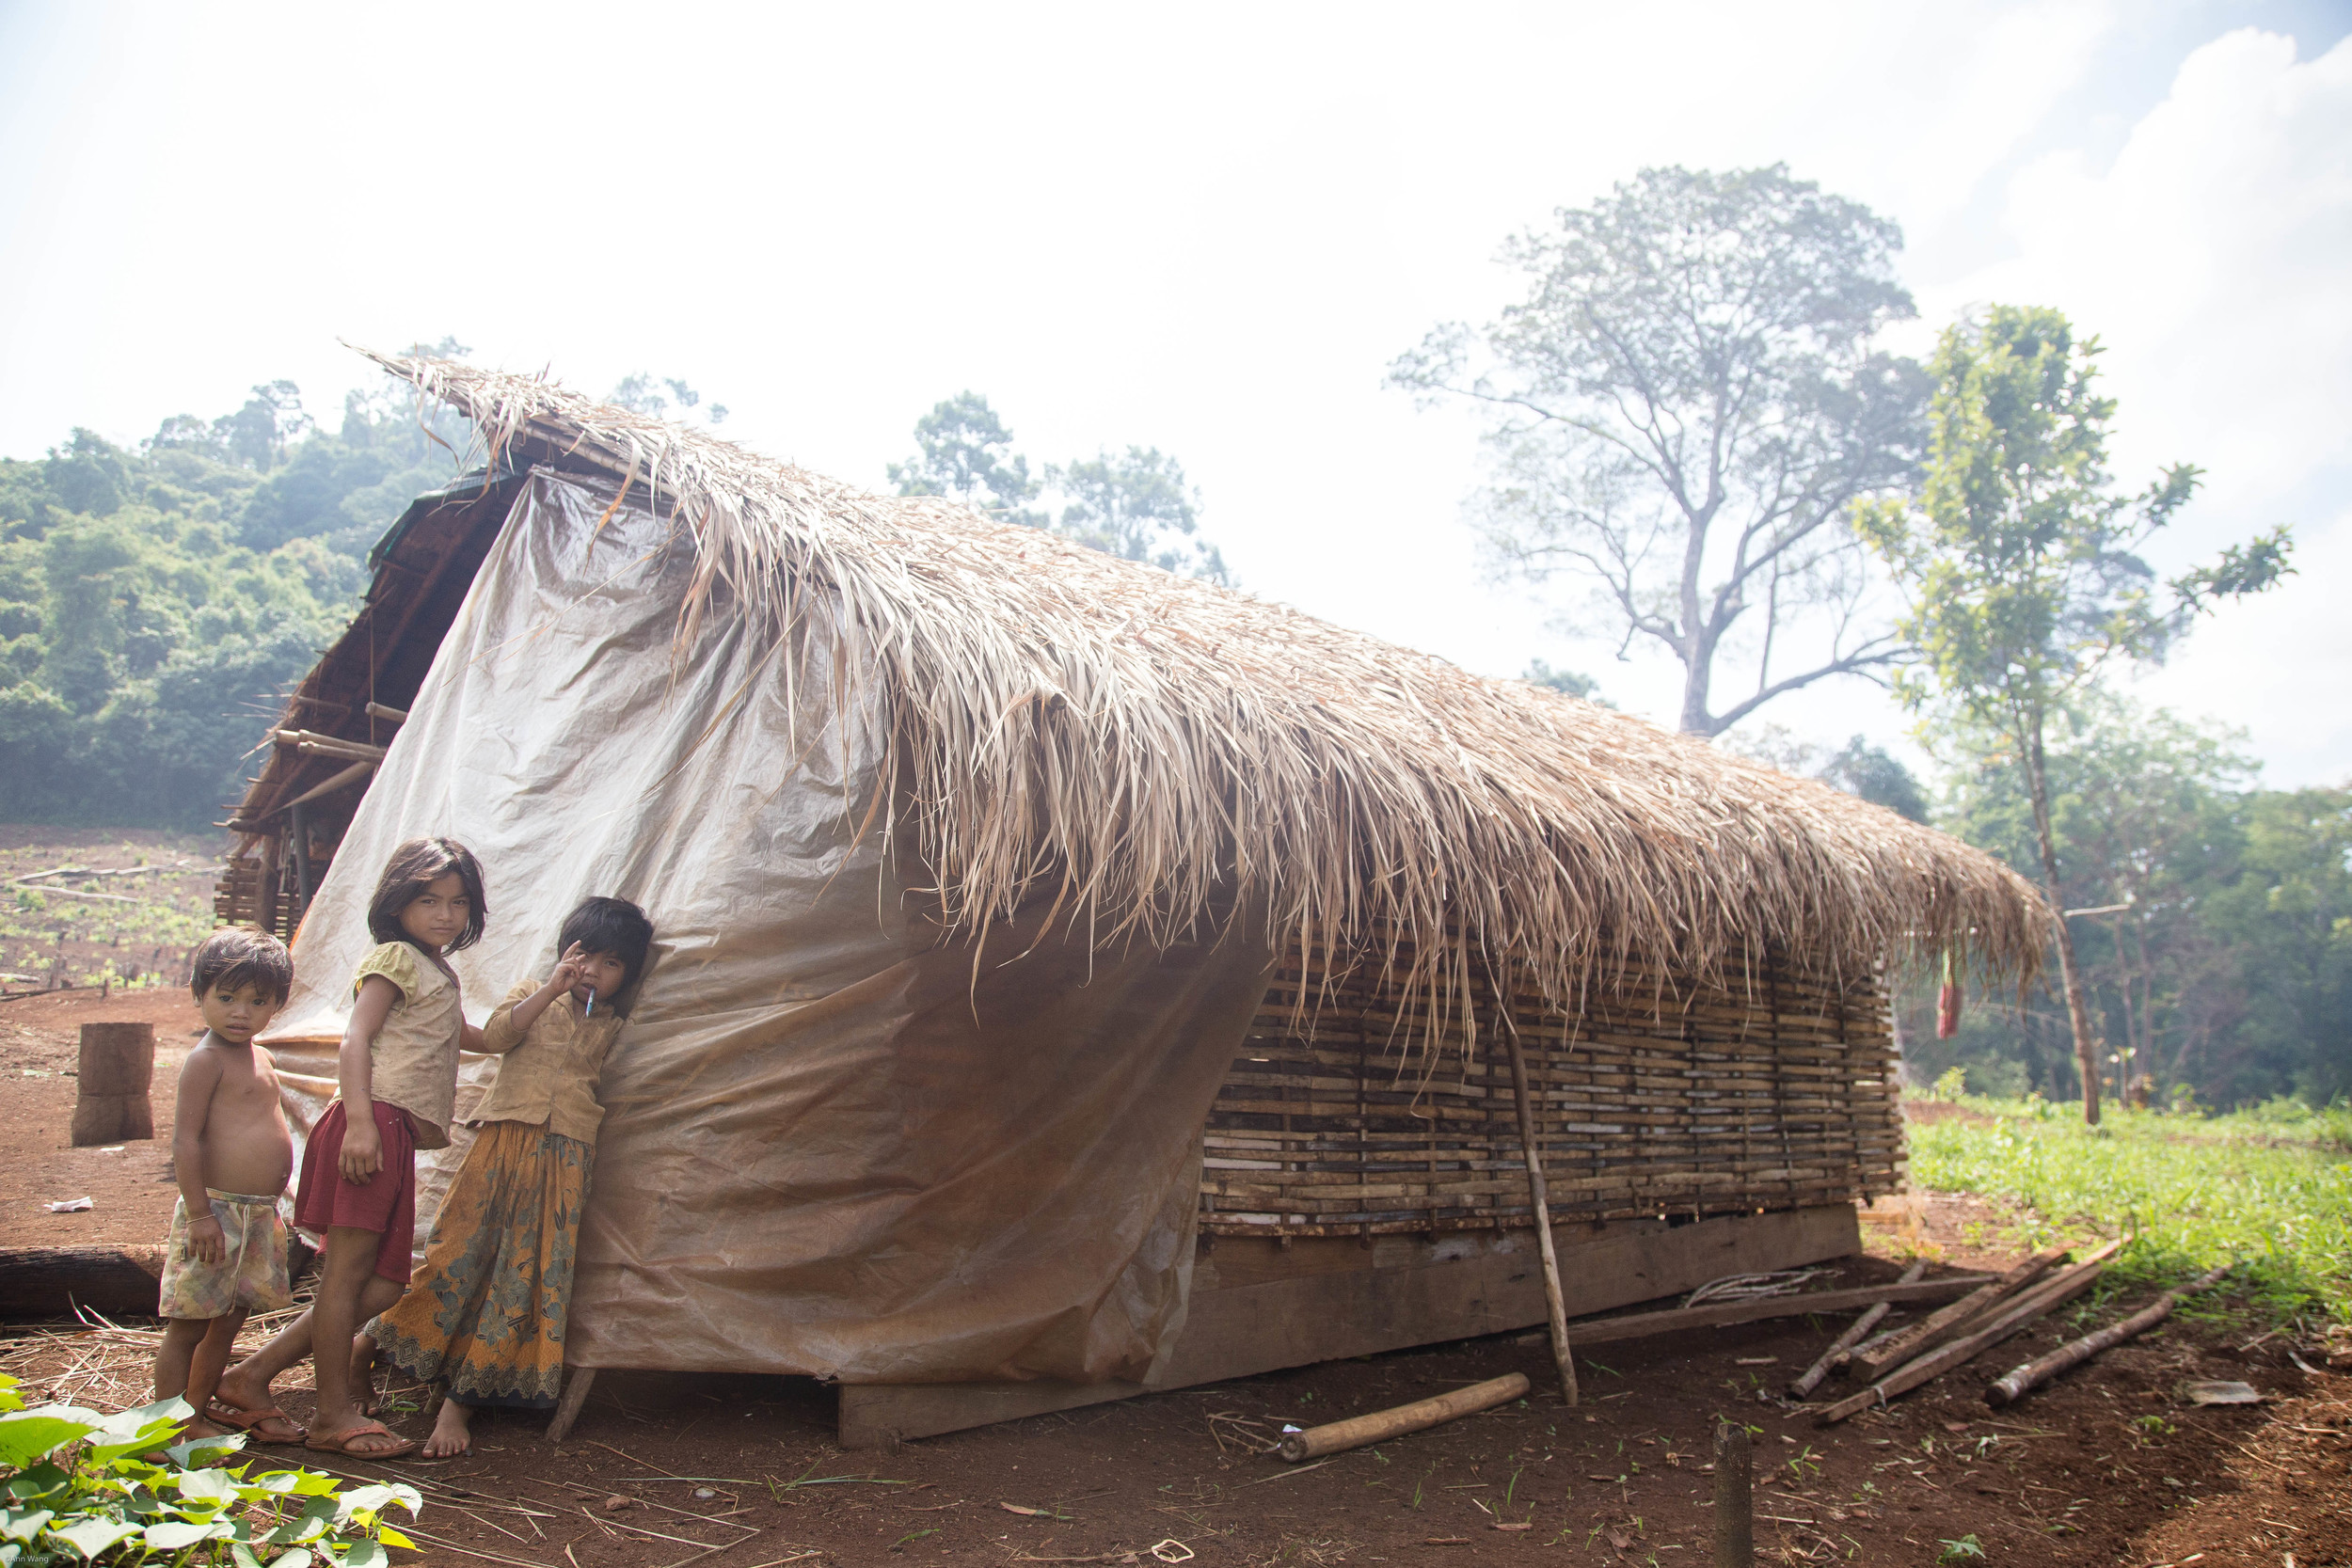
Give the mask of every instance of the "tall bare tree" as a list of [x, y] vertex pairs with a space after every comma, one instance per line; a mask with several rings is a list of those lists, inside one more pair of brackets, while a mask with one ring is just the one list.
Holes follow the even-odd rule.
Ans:
[[[1685, 669], [1680, 727], [1711, 737], [1778, 696], [1835, 674], [1879, 674], [1898, 652], [1894, 635], [1866, 613], [1869, 575], [1846, 519], [1851, 502], [1908, 486], [1922, 458], [1927, 376], [1915, 362], [1875, 350], [1879, 331], [1915, 310], [1892, 273], [1899, 227], [1777, 166], [1723, 173], [1648, 168], [1588, 208], [1560, 210], [1556, 228], [1512, 240], [1502, 258], [1530, 276], [1530, 294], [1484, 329], [1445, 324], [1391, 367], [1391, 382], [1427, 400], [1464, 399], [1486, 409], [1492, 480], [1475, 507], [1484, 548], [1497, 577], [1541, 582], [1560, 576], [1586, 584], [1622, 652], [1641, 639], [1664, 647]], [[1737, 657], [1753, 662], [1754, 682], [1718, 708], [1718, 669]]]

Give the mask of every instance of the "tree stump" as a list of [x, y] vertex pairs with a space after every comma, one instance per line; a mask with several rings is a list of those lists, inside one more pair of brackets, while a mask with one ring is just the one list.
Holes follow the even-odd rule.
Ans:
[[81, 1147], [153, 1138], [153, 1124], [150, 1096], [154, 1056], [153, 1025], [143, 1022], [92, 1022], [80, 1026], [78, 1095], [71, 1128], [72, 1145]]

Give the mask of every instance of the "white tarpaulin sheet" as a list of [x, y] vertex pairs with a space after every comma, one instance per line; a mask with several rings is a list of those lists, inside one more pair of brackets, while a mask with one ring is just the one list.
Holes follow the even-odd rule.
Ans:
[[[789, 691], [776, 652], [733, 621], [707, 626], [688, 658], [673, 663], [672, 640], [691, 559], [654, 517], [586, 484], [542, 471], [530, 480], [336, 855], [295, 942], [296, 993], [271, 1038], [303, 1127], [330, 1096], [351, 973], [371, 944], [364, 909], [389, 849], [413, 835], [450, 834], [474, 849], [487, 872], [488, 935], [453, 959], [476, 1022], [516, 979], [546, 974], [563, 914], [589, 894], [642, 903], [659, 928], [656, 963], [604, 1073], [604, 1122], [582, 1238], [568, 1357], [575, 1365], [804, 1372], [860, 1382], [1139, 1377], [1180, 1328], [1191, 1255], [1200, 1127], [1267, 982], [1263, 942], [1092, 954], [1018, 921], [993, 933], [980, 963], [963, 940], [942, 944], [868, 825], [885, 747], [880, 695], [845, 675], [824, 635], [810, 640]], [[469, 1140], [461, 1128], [452, 1149], [427, 1157], [419, 1241]], [[466, 1082], [487, 1084], [495, 1059], [467, 1058]]]

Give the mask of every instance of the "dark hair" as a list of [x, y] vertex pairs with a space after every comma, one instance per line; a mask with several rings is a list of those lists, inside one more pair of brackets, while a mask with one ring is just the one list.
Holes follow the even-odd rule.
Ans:
[[216, 989], [234, 991], [250, 983], [281, 1006], [288, 1000], [294, 973], [287, 947], [274, 936], [251, 929], [230, 927], [215, 930], [191, 954], [190, 990], [199, 1001]]
[[587, 954], [609, 954], [622, 960], [626, 976], [616, 995], [628, 996], [642, 976], [654, 935], [654, 927], [639, 906], [619, 898], [593, 896], [584, 900], [564, 919], [556, 944], [559, 956], [577, 942]]
[[414, 942], [400, 924], [400, 915], [438, 879], [454, 873], [460, 878], [469, 907], [469, 921], [459, 938], [447, 946], [451, 953], [475, 943], [483, 935], [488, 912], [481, 866], [471, 851], [447, 836], [410, 840], [396, 847], [388, 861], [368, 908], [368, 929], [379, 943]]

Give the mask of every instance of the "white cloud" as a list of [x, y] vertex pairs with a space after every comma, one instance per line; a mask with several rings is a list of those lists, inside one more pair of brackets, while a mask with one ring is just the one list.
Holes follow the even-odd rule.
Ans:
[[2282, 521], [2296, 527], [2301, 574], [2263, 600], [2224, 610], [2194, 636], [2172, 667], [2138, 683], [2141, 696], [2247, 724], [2277, 784], [2337, 781], [2352, 770], [2352, 719], [2312, 693], [2352, 689], [2352, 623], [2333, 604], [2352, 555], [2345, 482], [2352, 474], [2352, 40], [2305, 62], [2289, 38], [2242, 29], [2189, 54], [2163, 101], [2138, 121], [2107, 168], [2095, 168], [2080, 151], [2056, 151], [2013, 177], [2002, 220], [2015, 252], [1982, 271], [1921, 288], [1933, 316], [1989, 300], [2056, 305], [2107, 343], [2106, 387], [2120, 401], [2114, 458], [2119, 480], [2137, 485], [2166, 462], [2193, 461], [2209, 470], [2205, 494], [2153, 554], [2172, 567]]

